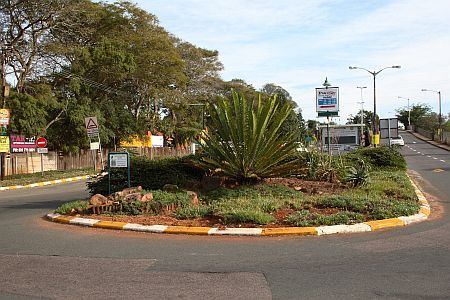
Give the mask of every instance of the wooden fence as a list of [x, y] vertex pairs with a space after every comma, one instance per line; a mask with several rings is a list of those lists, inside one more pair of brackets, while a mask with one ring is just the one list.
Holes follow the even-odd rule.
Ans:
[[[95, 162], [97, 171], [102, 169], [102, 156], [103, 158], [103, 166], [107, 166], [108, 153], [112, 150], [104, 149], [101, 154], [99, 151], [81, 150], [77, 153], [62, 154], [57, 151], [51, 151], [47, 154], [42, 154], [42, 169], [41, 166], [41, 155], [35, 152], [25, 153], [11, 153], [10, 157], [6, 159], [6, 175], [34, 173], [43, 171], [56, 170], [66, 170], [88, 168], [93, 167]], [[192, 153], [190, 147], [183, 149], [177, 149], [169, 147], [161, 147], [159, 148], [139, 148], [129, 149], [129, 151], [137, 155], [147, 157], [151, 159], [159, 159], [167, 157], [184, 156]], [[119, 150], [123, 151], [124, 149]]]

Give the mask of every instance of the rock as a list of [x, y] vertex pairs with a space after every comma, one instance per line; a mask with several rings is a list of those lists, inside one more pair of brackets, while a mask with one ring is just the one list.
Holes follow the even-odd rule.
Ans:
[[295, 189], [293, 190], [297, 191], [301, 191], [302, 189], [302, 187], [300, 187], [297, 186], [293, 188]]
[[142, 186], [137, 186], [139, 187], [134, 187], [126, 188], [121, 192], [123, 196], [125, 196], [129, 194], [137, 193], [142, 191]]
[[199, 201], [197, 193], [196, 193], [192, 191], [187, 191], [187, 193], [191, 200], [191, 203], [196, 206], [199, 204]]
[[98, 206], [102, 205], [106, 203], [107, 203], [108, 199], [104, 196], [100, 194], [96, 194], [91, 197], [89, 202], [91, 205]]
[[148, 202], [153, 200], [153, 194], [151, 193], [145, 193], [147, 194], [143, 195], [140, 201], [143, 202]]
[[168, 192], [177, 192], [178, 190], [178, 186], [176, 185], [170, 184], [166, 184], [164, 185], [162, 190]]
[[138, 193], [133, 193], [126, 195], [123, 199], [124, 202], [128, 202], [141, 201], [142, 195], [140, 192]]
[[308, 193], [308, 189], [304, 187], [294, 187], [294, 190], [299, 191], [303, 193]]

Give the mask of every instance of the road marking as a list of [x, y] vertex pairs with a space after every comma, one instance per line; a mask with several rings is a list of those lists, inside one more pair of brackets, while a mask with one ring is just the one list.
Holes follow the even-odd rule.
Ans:
[[435, 158], [434, 156], [433, 159], [437, 160], [436, 156]]
[[440, 160], [440, 161], [445, 163], [447, 161], [443, 160]]
[[444, 172], [444, 170], [442, 169], [437, 168], [439, 169], [434, 169], [433, 172], [439, 173], [440, 172]]
[[422, 153], [418, 151], [417, 153], [420, 154]]
[[430, 154], [429, 156], [428, 154], [427, 157], [431, 158]]

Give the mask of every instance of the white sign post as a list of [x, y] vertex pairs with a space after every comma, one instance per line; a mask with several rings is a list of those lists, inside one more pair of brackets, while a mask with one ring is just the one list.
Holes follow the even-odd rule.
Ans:
[[[99, 150], [100, 152], [102, 169], [104, 165], [104, 164], [100, 138], [99, 133], [99, 126], [96, 115], [92, 117], [86, 117], [85, 120], [85, 127], [87, 131], [87, 134], [90, 140], [90, 149], [93, 150], [94, 168], [95, 171], [96, 169], [96, 151]], [[94, 141], [93, 143], [92, 139], [97, 139], [98, 141], [99, 142]]]

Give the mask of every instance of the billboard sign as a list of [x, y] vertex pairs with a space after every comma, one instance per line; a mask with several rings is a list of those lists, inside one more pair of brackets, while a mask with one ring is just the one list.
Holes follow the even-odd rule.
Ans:
[[7, 109], [0, 109], [0, 125], [9, 125], [10, 119], [10, 111]]
[[10, 151], [10, 137], [8, 136], [0, 136], [0, 152], [3, 153], [9, 153]]
[[318, 113], [325, 112], [338, 112], [339, 110], [339, 88], [337, 87], [329, 87], [327, 88], [316, 88], [316, 110]]
[[10, 139], [11, 152], [14, 153], [35, 152], [36, 150], [36, 138], [35, 136], [31, 137], [27, 137], [20, 135], [12, 135], [11, 134]]

